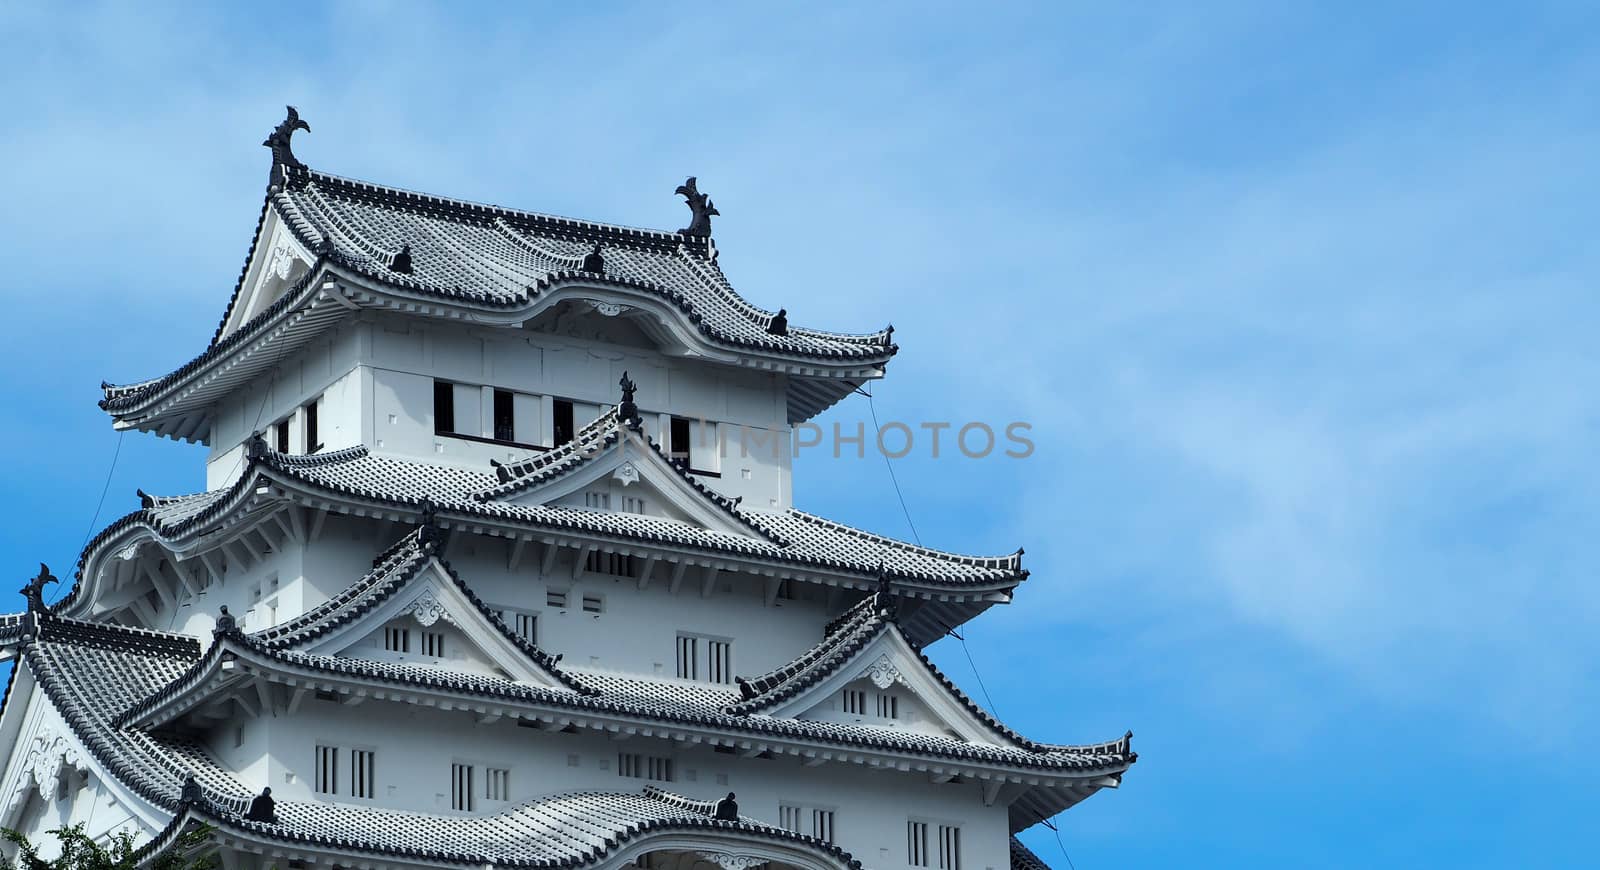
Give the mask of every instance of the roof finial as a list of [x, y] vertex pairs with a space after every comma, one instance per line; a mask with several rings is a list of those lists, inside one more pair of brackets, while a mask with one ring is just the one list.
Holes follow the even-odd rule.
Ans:
[[442, 531], [438, 525], [437, 518], [437, 508], [434, 502], [429, 498], [424, 498], [420, 503], [421, 512], [418, 535], [419, 544], [424, 552], [431, 553], [435, 552], [442, 541]]
[[252, 799], [251, 803], [245, 815], [246, 820], [271, 824], [278, 824], [278, 819], [275, 812], [275, 803], [271, 795], [271, 787], [264, 787], [261, 794]]
[[778, 312], [771, 318], [767, 327], [767, 332], [772, 335], [785, 336], [788, 334], [788, 325], [786, 309], [780, 308]]
[[409, 244], [403, 246], [391, 259], [388, 266], [391, 271], [401, 274], [413, 274], [412, 256]]
[[733, 792], [729, 792], [725, 798], [717, 802], [714, 809], [713, 818], [720, 821], [739, 821], [738, 806]]
[[267, 456], [269, 449], [262, 432], [256, 430], [246, 441], [246, 458], [252, 462], [262, 460]]
[[697, 187], [697, 177], [689, 176], [684, 184], [677, 186], [675, 193], [686, 196], [686, 205], [691, 209], [692, 219], [688, 227], [678, 230], [679, 234], [701, 238], [709, 238], [711, 234], [711, 216], [720, 214], [706, 194], [700, 193]]
[[582, 271], [599, 274], [604, 274], [605, 268], [601, 244], [597, 242], [594, 246], [593, 250], [586, 255], [583, 260], [581, 266]]
[[630, 428], [636, 431], [640, 429], [642, 423], [635, 400], [635, 393], [638, 386], [629, 377], [625, 370], [619, 382], [622, 393], [621, 401], [618, 407], [618, 415], [620, 420]]
[[141, 509], [148, 509], [154, 506], [156, 502], [156, 498], [140, 488], [136, 488], [136, 495], [141, 505]]
[[893, 583], [884, 564], [880, 561], [877, 566], [877, 577], [878, 587], [874, 595], [874, 609], [892, 619], [896, 614], [896, 600], [893, 590]]
[[189, 806], [203, 806], [205, 802], [204, 791], [192, 773], [185, 776], [180, 789], [180, 803]]
[[26, 598], [27, 612], [31, 613], [50, 614], [50, 609], [43, 600], [43, 590], [46, 585], [60, 582], [57, 578], [53, 576], [45, 563], [41, 562], [39, 574], [30, 580], [19, 592]]
[[238, 636], [240, 632], [236, 618], [230, 614], [227, 605], [220, 606], [219, 614], [213, 629], [214, 638], [220, 638], [226, 636]]
[[[304, 170], [306, 165], [293, 155], [291, 145], [292, 134], [297, 130], [310, 131], [309, 124], [300, 119], [297, 109], [288, 105], [286, 119], [277, 126], [262, 144], [271, 149], [273, 164], [270, 186], [276, 189], [290, 170]], [[279, 174], [280, 166], [283, 171], [283, 178]]]

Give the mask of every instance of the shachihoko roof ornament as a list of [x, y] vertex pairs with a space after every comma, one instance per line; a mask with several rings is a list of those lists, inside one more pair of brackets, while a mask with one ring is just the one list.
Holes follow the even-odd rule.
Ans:
[[43, 590], [45, 585], [59, 582], [57, 577], [53, 576], [45, 563], [41, 562], [39, 574], [30, 580], [19, 592], [26, 598], [28, 613], [50, 614], [50, 609], [43, 599]]
[[692, 212], [692, 220], [688, 226], [678, 231], [682, 235], [700, 238], [709, 238], [712, 234], [710, 217], [720, 214], [707, 195], [698, 191], [696, 176], [689, 176], [684, 184], [677, 186], [675, 193], [686, 196], [686, 204]]
[[273, 163], [269, 188], [281, 185], [289, 170], [305, 170], [305, 164], [293, 155], [291, 143], [293, 133], [297, 130], [304, 130], [310, 132], [309, 124], [301, 119], [296, 108], [292, 105], [286, 106], [287, 114], [285, 120], [281, 122], [263, 142], [262, 145], [271, 149]]
[[772, 335], [785, 336], [788, 334], [788, 322], [786, 309], [780, 308], [778, 312], [772, 317], [767, 327], [767, 332]]
[[642, 421], [635, 401], [636, 383], [630, 379], [628, 374], [625, 370], [619, 382], [621, 389], [621, 401], [618, 407], [618, 418], [623, 424], [636, 431], [642, 426]]

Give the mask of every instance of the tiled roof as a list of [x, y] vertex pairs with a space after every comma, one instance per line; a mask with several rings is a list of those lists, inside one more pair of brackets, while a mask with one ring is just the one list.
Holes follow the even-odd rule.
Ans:
[[[609, 225], [483, 205], [396, 189], [309, 170], [296, 176], [273, 200], [274, 207], [308, 250], [320, 250], [329, 245], [355, 270], [407, 292], [494, 306], [519, 306], [557, 283], [570, 280], [642, 290], [683, 311], [704, 336], [716, 343], [798, 357], [885, 361], [895, 352], [888, 330], [862, 336], [791, 327], [784, 336], [767, 332], [775, 312], [759, 309], [744, 300], [727, 280], [705, 242], [674, 233]], [[585, 272], [581, 266], [597, 244], [604, 262], [603, 272]], [[391, 269], [392, 260], [404, 248], [409, 249], [411, 269], [407, 274]]]
[[485, 502], [502, 501], [554, 481], [600, 458], [629, 440], [652, 453], [673, 476], [716, 510], [726, 515], [739, 525], [779, 546], [788, 546], [786, 540], [751, 522], [738, 509], [739, 503], [705, 486], [680, 463], [670, 460], [657, 443], [642, 432], [629, 429], [620, 422], [617, 407], [613, 407], [577, 433], [573, 440], [550, 451], [537, 453], [517, 462], [494, 465], [499, 485], [471, 494], [474, 499]]
[[184, 809], [178, 799], [184, 776], [194, 773], [209, 804], [198, 817], [242, 832], [338, 851], [360, 851], [456, 864], [514, 867], [581, 867], [601, 859], [635, 837], [673, 830], [732, 833], [797, 844], [858, 867], [850, 856], [836, 847], [742, 817], [736, 822], [719, 822], [708, 815], [712, 804], [646, 787], [645, 793], [574, 793], [540, 798], [492, 816], [443, 816], [316, 801], [277, 801], [278, 825], [251, 822], [241, 817], [257, 788], [242, 783], [194, 740], [114, 726], [120, 710], [194, 662], [201, 652], [195, 639], [178, 635], [47, 617], [26, 651], [27, 666], [88, 751], [116, 777], [152, 803], [176, 813]]
[[733, 511], [740, 520], [765, 533], [765, 537], [739, 535], [704, 529], [660, 517], [557, 506], [511, 504], [480, 500], [476, 495], [500, 484], [497, 478], [479, 472], [368, 454], [364, 446], [325, 455], [291, 456], [269, 452], [263, 463], [318, 488], [354, 497], [416, 508], [425, 499], [433, 501], [442, 516], [453, 513], [502, 518], [548, 529], [583, 531], [652, 543], [660, 543], [852, 572], [875, 579], [880, 563], [893, 579], [931, 585], [998, 585], [1022, 580], [1021, 552], [997, 557], [971, 557], [940, 552], [861, 531], [796, 510], [770, 513], [740, 508]]
[[1010, 838], [1010, 864], [1011, 870], [1051, 870], [1051, 868], [1014, 836]]
[[[293, 649], [344, 625], [352, 623], [402, 589], [433, 556], [420, 539], [420, 531], [415, 531], [408, 534], [382, 555], [373, 571], [332, 598], [297, 618], [252, 635], [252, 639], [270, 648]], [[589, 691], [571, 679], [558, 665], [558, 660], [512, 631], [472, 590], [444, 560], [438, 562], [451, 581], [486, 621], [526, 655], [537, 667], [571, 690], [583, 692]]]
[[[290, 184], [267, 199], [245, 267], [209, 348], [168, 375], [124, 385], [103, 384], [102, 408], [114, 414], [130, 414], [205, 369], [313, 300], [326, 273], [351, 275], [380, 284], [399, 295], [497, 311], [530, 309], [553, 289], [570, 283], [608, 288], [649, 298], [678, 311], [709, 344], [731, 350], [768, 355], [812, 366], [850, 366], [852, 374], [832, 386], [796, 382], [789, 396], [799, 419], [807, 419], [860, 384], [860, 368], [879, 369], [896, 353], [891, 329], [858, 335], [790, 327], [781, 336], [767, 331], [775, 313], [751, 306], [730, 285], [707, 242], [672, 233], [608, 225], [452, 200], [351, 180], [310, 170], [292, 172]], [[317, 259], [312, 268], [274, 302], [235, 329], [225, 331], [244, 290], [245, 280], [270, 209]], [[327, 314], [309, 319], [295, 334], [296, 345], [331, 322]], [[604, 263], [603, 272], [584, 271], [584, 261], [598, 244]], [[402, 248], [410, 251], [409, 271], [397, 271], [390, 266]]]
[[[933, 678], [974, 717], [1001, 740], [1036, 752], [1079, 751], [1082, 747], [1058, 747], [1033, 741], [1009, 728], [970, 698], [901, 632], [892, 610], [887, 608], [876, 594], [860, 602], [830, 625], [823, 640], [789, 663], [766, 674], [743, 682], [741, 689], [741, 699], [725, 708], [728, 712], [743, 715], [769, 710], [819, 683], [857, 659], [860, 652], [885, 633], [896, 632], [916, 653], [921, 664]], [[1127, 743], [1129, 734], [1118, 754], [1135, 757]]]
[[325, 802], [277, 801], [275, 825], [245, 820], [242, 815], [255, 791], [220, 765], [199, 742], [115, 726], [120, 710], [189, 666], [201, 654], [195, 639], [184, 636], [47, 617], [25, 651], [26, 662], [47, 696], [94, 758], [121, 782], [157, 806], [181, 815], [180, 793], [184, 776], [194, 774], [207, 800], [199, 819], [249, 834], [336, 851], [369, 852], [444, 863], [522, 867], [576, 867], [592, 864], [633, 839], [662, 831], [712, 831], [790, 843], [827, 854], [854, 868], [861, 866], [836, 847], [743, 817], [737, 822], [718, 822], [708, 815], [711, 804], [650, 788], [642, 794], [584, 792], [536, 799], [491, 816], [443, 816]]

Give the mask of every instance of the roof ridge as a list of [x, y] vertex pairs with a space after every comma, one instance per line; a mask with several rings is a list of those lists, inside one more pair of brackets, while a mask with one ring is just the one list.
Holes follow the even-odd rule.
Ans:
[[694, 239], [672, 231], [618, 224], [544, 213], [434, 194], [342, 176], [312, 169], [307, 172], [306, 183], [321, 181], [341, 187], [357, 195], [370, 196], [386, 196], [403, 200], [409, 205], [426, 205], [448, 210], [458, 210], [481, 220], [500, 218], [520, 220], [548, 226], [559, 231], [595, 231], [615, 234], [623, 238], [635, 238], [666, 243], [696, 243]]

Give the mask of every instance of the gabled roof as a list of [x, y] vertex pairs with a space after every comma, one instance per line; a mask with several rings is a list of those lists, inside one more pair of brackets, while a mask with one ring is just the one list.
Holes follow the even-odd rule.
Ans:
[[[221, 373], [212, 371], [222, 360], [266, 338], [278, 343], [270, 358], [279, 359], [357, 307], [403, 308], [446, 316], [517, 325], [564, 298], [603, 296], [611, 304], [650, 310], [676, 324], [662, 330], [734, 361], [764, 360], [795, 375], [788, 391], [793, 421], [808, 419], [881, 371], [896, 351], [891, 329], [856, 335], [793, 327], [769, 332], [777, 313], [754, 307], [738, 294], [721, 270], [710, 241], [673, 233], [589, 222], [466, 202], [356, 181], [302, 168], [289, 172], [287, 182], [268, 195], [245, 266], [209, 348], [168, 375], [123, 385], [104, 384], [101, 406], [126, 425], [142, 425], [181, 389], [186, 393], [183, 420], [152, 427], [174, 437], [203, 440], [203, 405], [265, 368], [261, 358]], [[277, 298], [239, 323], [236, 315], [270, 226], [283, 226], [315, 262]], [[407, 252], [406, 265], [395, 268], [401, 250]]]
[[[530, 801], [494, 815], [445, 816], [325, 802], [277, 801], [278, 824], [255, 823], [242, 817], [257, 786], [247, 785], [218, 763], [200, 743], [185, 738], [120, 727], [113, 721], [131, 698], [193, 662], [200, 656], [198, 642], [185, 636], [45, 617], [24, 653], [25, 665], [78, 740], [103, 770], [156, 807], [175, 814], [175, 822], [146, 849], [152, 852], [194, 820], [256, 839], [297, 844], [323, 851], [381, 854], [415, 862], [518, 867], [577, 867], [591, 865], [635, 842], [671, 832], [700, 832], [720, 838], [799, 849], [857, 869], [861, 865], [836, 847], [743, 817], [732, 823], [711, 818], [711, 804], [651, 788], [635, 794], [589, 792], [557, 795]], [[203, 788], [204, 804], [191, 806], [180, 801], [183, 777], [192, 773]]]
[[910, 659], [909, 664], [922, 670], [930, 682], [972, 720], [1001, 742], [1037, 752], [1050, 752], [1059, 748], [1033, 741], [1005, 726], [960, 690], [906, 636], [897, 625], [892, 596], [887, 589], [861, 601], [830, 625], [824, 639], [789, 663], [754, 679], [739, 679], [740, 699], [724, 708], [728, 712], [740, 715], [758, 714], [783, 715], [779, 710], [796, 710], [798, 701], [816, 693], [814, 689], [839, 674], [860, 673], [882, 649], [896, 652]]
[[[768, 514], [720, 502], [733, 521], [753, 530], [749, 534], [707, 529], [659, 517], [563, 506], [485, 501], [478, 495], [502, 484], [496, 476], [459, 468], [371, 455], [364, 446], [308, 456], [276, 453], [257, 440], [246, 467], [232, 486], [199, 495], [168, 498], [145, 497], [148, 506], [115, 521], [87, 545], [78, 566], [79, 582], [57, 607], [58, 612], [83, 616], [80, 598], [85, 565], [106, 546], [124, 547], [131, 529], [145, 529], [171, 548], [194, 546], [221, 518], [272, 507], [286, 497], [355, 507], [417, 522], [426, 503], [432, 502], [444, 527], [499, 528], [498, 534], [535, 532], [613, 541], [618, 547], [668, 548], [749, 563], [754, 570], [792, 572], [806, 579], [873, 588], [881, 565], [903, 597], [918, 596], [927, 602], [902, 618], [901, 625], [917, 642], [929, 642], [997, 600], [1003, 600], [1028, 574], [1021, 566], [1021, 551], [1005, 556], [979, 557], [950, 554], [864, 532], [795, 510]], [[284, 492], [266, 497], [256, 492], [262, 480], [278, 484]], [[723, 498], [705, 490], [706, 499]]]
[[[416, 584], [418, 576], [431, 566], [448, 579], [453, 595], [464, 602], [470, 612], [454, 615], [457, 621], [475, 617], [492, 634], [491, 641], [517, 650], [537, 674], [553, 684], [579, 692], [589, 691], [559, 667], [560, 657], [549, 654], [513, 631], [463, 580], [427, 537], [441, 535], [437, 530], [420, 528], [408, 534], [378, 558], [373, 571], [326, 602], [294, 619], [250, 636], [268, 647], [284, 649], [310, 649], [321, 639], [359, 621], [365, 616]], [[506, 669], [513, 673], [520, 669], [509, 665]]]
[[665, 494], [670, 502], [710, 530], [763, 538], [778, 546], [787, 546], [788, 542], [750, 521], [737, 510], [739, 502], [707, 488], [681, 464], [670, 460], [652, 438], [621, 422], [615, 406], [587, 426], [565, 445], [508, 464], [494, 463], [499, 484], [471, 495], [478, 501], [528, 504], [549, 503], [595, 475], [608, 470], [634, 484], [642, 480]]

